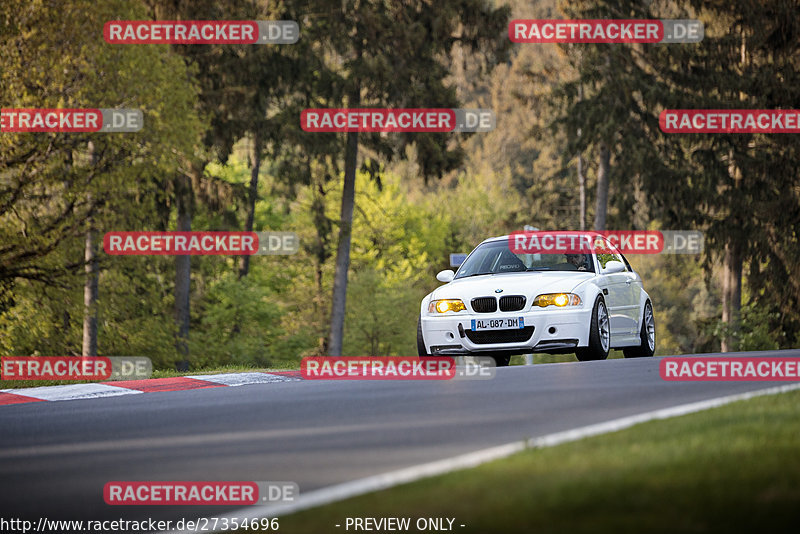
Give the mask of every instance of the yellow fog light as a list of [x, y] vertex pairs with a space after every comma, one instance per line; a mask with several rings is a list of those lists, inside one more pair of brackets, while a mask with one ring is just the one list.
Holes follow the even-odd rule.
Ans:
[[552, 294], [546, 294], [538, 295], [534, 300], [533, 305], [543, 307], [554, 305], [558, 307], [573, 306], [578, 306], [582, 302], [580, 298], [577, 294], [567, 293], [556, 293]]
[[445, 313], [449, 311], [456, 312], [467, 310], [464, 304], [460, 299], [444, 299], [442, 300], [435, 300], [430, 302], [429, 307], [429, 313], [437, 312], [440, 313]]

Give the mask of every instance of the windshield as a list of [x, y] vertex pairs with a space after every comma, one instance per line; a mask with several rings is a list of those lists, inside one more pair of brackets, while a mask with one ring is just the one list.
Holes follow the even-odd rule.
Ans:
[[531, 271], [561, 271], [594, 272], [593, 262], [590, 255], [580, 254], [514, 254], [509, 248], [507, 239], [482, 244], [477, 247], [461, 266], [456, 274], [455, 279], [484, 274], [500, 274]]

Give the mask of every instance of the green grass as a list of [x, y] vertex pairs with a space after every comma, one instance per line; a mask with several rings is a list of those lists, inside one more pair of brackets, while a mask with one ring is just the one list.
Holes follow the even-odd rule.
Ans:
[[280, 530], [290, 533], [344, 533], [345, 517], [412, 517], [412, 524], [419, 517], [455, 517], [455, 533], [657, 533], [674, 534], [679, 533], [800, 532], [800, 391], [778, 395], [766, 396], [668, 420], [645, 423], [626, 430], [550, 448], [531, 450], [475, 468], [440, 476], [280, 518]]
[[[207, 368], [181, 372], [174, 370], [154, 370], [151, 378], [161, 378], [224, 373], [255, 372], [264, 372], [280, 370], [292, 370], [288, 367], [282, 368], [259, 368], [242, 365], [227, 365]], [[59, 385], [94, 383], [91, 381], [65, 381], [43, 380], [38, 381], [16, 380], [0, 380], [0, 389], [11, 389]], [[107, 382], [113, 385], [113, 381]]]

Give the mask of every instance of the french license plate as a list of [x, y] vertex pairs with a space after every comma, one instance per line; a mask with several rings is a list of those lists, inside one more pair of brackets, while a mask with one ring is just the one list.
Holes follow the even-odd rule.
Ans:
[[471, 330], [475, 331], [492, 330], [519, 329], [524, 328], [524, 317], [519, 317], [515, 318], [489, 319], [471, 319]]

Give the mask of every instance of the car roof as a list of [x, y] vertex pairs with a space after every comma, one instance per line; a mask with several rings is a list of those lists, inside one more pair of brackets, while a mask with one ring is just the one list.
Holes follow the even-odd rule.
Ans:
[[[505, 235], [503, 236], [491, 237], [484, 240], [480, 244], [499, 241], [503, 240], [507, 240], [513, 236], [511, 235]], [[602, 234], [596, 231], [588, 230], [584, 231], [581, 231], [587, 234], [597, 235], [603, 238]], [[552, 230], [552, 232], [566, 232], [566, 230]], [[536, 232], [546, 232], [546, 230], [539, 230]]]
[[498, 241], [502, 240], [506, 240], [511, 236], [507, 235], [504, 235], [506, 236], [491, 237], [486, 239], [479, 244], [490, 242]]

